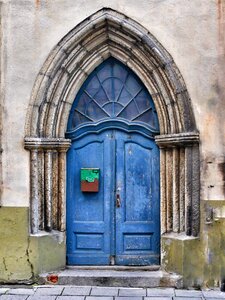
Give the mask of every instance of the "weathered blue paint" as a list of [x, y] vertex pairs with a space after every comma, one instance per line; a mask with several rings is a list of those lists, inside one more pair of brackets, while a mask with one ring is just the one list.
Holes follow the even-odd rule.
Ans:
[[[72, 139], [72, 144], [67, 156], [67, 256], [68, 264], [102, 265], [109, 264], [113, 261], [120, 265], [146, 265], [159, 263], [160, 220], [159, 215], [159, 150], [154, 141], [154, 136], [158, 131], [158, 122], [152, 99], [143, 85], [134, 73], [120, 63], [113, 59], [109, 59], [94, 71], [82, 87], [74, 102], [69, 119], [67, 137]], [[100, 168], [99, 193], [86, 193], [81, 191], [80, 180], [80, 168]], [[97, 104], [99, 110], [92, 107]], [[107, 117], [103, 114], [107, 111]], [[107, 96], [103, 97], [104, 92]]]
[[[119, 130], [107, 130], [99, 134], [90, 134], [74, 142], [68, 154], [68, 169], [69, 173], [68, 182], [67, 228], [68, 264], [110, 264], [110, 256], [115, 256], [116, 264], [129, 265], [140, 265], [157, 264], [159, 260], [159, 161], [158, 149], [154, 141], [139, 134], [128, 134]], [[82, 167], [100, 168], [99, 193], [87, 193], [81, 192], [80, 183], [80, 171]], [[116, 200], [118, 194], [120, 198], [120, 207], [116, 206]]]
[[[112, 229], [111, 226], [111, 213], [112, 193], [109, 192], [113, 190], [113, 175], [109, 167], [113, 163], [110, 151], [112, 140], [108, 137], [108, 132], [103, 132], [101, 135], [91, 134], [73, 143], [68, 153], [67, 162], [68, 173], [67, 186], [67, 254], [68, 264], [109, 264], [110, 254], [110, 238]], [[99, 188], [99, 192], [95, 193], [86, 193], [81, 191], [80, 180], [80, 168], [100, 168]]]
[[116, 264], [129, 265], [138, 265], [159, 264], [159, 171], [159, 151], [154, 141], [141, 135], [136, 133], [129, 135], [118, 130], [115, 135], [116, 141], [116, 185], [117, 191], [120, 195], [121, 207], [116, 209]]

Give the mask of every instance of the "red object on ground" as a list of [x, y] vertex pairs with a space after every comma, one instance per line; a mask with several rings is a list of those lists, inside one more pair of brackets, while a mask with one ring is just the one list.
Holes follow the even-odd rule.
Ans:
[[47, 281], [54, 283], [57, 283], [58, 281], [58, 275], [56, 274], [51, 274], [47, 276]]

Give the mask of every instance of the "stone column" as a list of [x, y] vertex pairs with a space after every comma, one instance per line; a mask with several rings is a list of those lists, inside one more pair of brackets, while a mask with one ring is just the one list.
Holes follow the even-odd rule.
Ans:
[[180, 232], [180, 218], [179, 209], [180, 211], [179, 186], [180, 182], [179, 175], [179, 170], [180, 172], [179, 165], [179, 150], [176, 146], [172, 149], [173, 153], [173, 172], [172, 176], [173, 180], [172, 185], [173, 211], [173, 232]]
[[176, 232], [174, 233], [184, 232], [188, 235], [198, 236], [199, 230], [199, 216], [200, 212], [199, 185], [199, 154], [198, 150], [199, 134], [195, 132], [190, 132], [188, 133], [184, 133], [156, 136], [156, 142], [160, 148], [161, 167], [160, 171], [161, 183], [161, 232], [163, 233]]
[[200, 164], [199, 149], [198, 145], [194, 144], [192, 148], [192, 235], [194, 236], [198, 236], [200, 224], [200, 203], [199, 199], [200, 191]]
[[179, 175], [178, 173], [179, 179], [179, 206], [180, 224], [180, 232], [184, 232], [185, 230], [185, 149], [182, 147], [180, 147], [179, 152]]
[[58, 197], [59, 197], [58, 192], [59, 176], [58, 163], [59, 165], [58, 158], [58, 151], [55, 150], [53, 153], [52, 162], [52, 227], [54, 230], [58, 230], [58, 216], [59, 212]]
[[161, 216], [161, 234], [166, 233], [167, 231], [167, 210], [166, 191], [166, 151], [163, 149], [161, 149], [160, 154], [160, 194], [161, 202], [160, 200]]
[[50, 231], [53, 229], [61, 231], [65, 231], [65, 214], [66, 216], [65, 193], [66, 187], [65, 183], [66, 153], [70, 146], [70, 140], [66, 139], [50, 138], [43, 138], [25, 137], [25, 148], [31, 151], [30, 167], [31, 171], [30, 185], [31, 187], [30, 201], [31, 205], [30, 204], [31, 233], [36, 234], [40, 230]]
[[31, 182], [30, 187], [30, 217], [31, 233], [34, 234], [38, 232], [39, 228], [39, 190], [38, 171], [38, 149], [32, 149], [30, 155], [30, 161], [31, 159], [30, 168], [30, 178]]
[[39, 149], [38, 158], [38, 166], [39, 172], [38, 172], [39, 190], [39, 230], [44, 230], [45, 226], [45, 222], [44, 224], [45, 218], [45, 199], [44, 188], [45, 184], [44, 171], [44, 165], [45, 155], [43, 149]]
[[185, 231], [187, 235], [191, 235], [192, 229], [192, 149], [190, 145], [188, 145], [185, 149]]
[[45, 230], [47, 231], [51, 231], [52, 229], [52, 204], [53, 200], [52, 195], [53, 195], [52, 190], [53, 184], [52, 161], [52, 150], [47, 150], [45, 153], [45, 169], [44, 167], [45, 173]]
[[60, 149], [59, 152], [59, 167], [58, 194], [58, 204], [59, 210], [58, 227], [59, 231], [65, 231], [66, 229], [66, 184], [65, 186], [66, 178], [65, 179], [66, 171], [66, 153], [67, 149]]
[[171, 232], [173, 229], [173, 208], [172, 195], [173, 189], [172, 191], [173, 183], [173, 177], [172, 179], [173, 172], [172, 174], [173, 168], [173, 161], [172, 150], [173, 149], [169, 148], [164, 149], [166, 150], [166, 194], [167, 212], [167, 232]]

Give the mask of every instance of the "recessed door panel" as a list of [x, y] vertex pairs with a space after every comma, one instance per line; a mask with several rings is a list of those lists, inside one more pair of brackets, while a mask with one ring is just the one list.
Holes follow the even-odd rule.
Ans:
[[98, 161], [98, 165], [103, 171], [104, 161], [104, 141], [95, 141], [82, 146], [81, 148], [74, 147], [74, 158], [75, 178], [77, 179], [74, 186], [74, 191], [76, 196], [76, 200], [74, 204], [75, 208], [75, 221], [93, 221], [103, 221], [104, 215], [104, 201], [102, 201], [101, 197], [104, 196], [104, 179], [103, 174], [100, 180], [101, 184], [100, 186], [99, 193], [93, 193], [89, 194], [81, 191], [81, 181], [80, 176], [81, 169], [87, 166], [94, 166]]
[[141, 135], [137, 134], [133, 134], [129, 135], [125, 133], [118, 131], [116, 135], [117, 147], [116, 175], [117, 191], [120, 196], [120, 207], [116, 209], [116, 264], [137, 265], [159, 264], [159, 189], [154, 185], [159, 184], [158, 149], [153, 140], [148, 139]]
[[[127, 141], [124, 145], [124, 170], [125, 188], [124, 186], [125, 204], [126, 207], [125, 212], [125, 221], [130, 221], [134, 222], [143, 221], [150, 221], [152, 218], [151, 187], [152, 157], [151, 148], [144, 148], [139, 144], [132, 142]], [[137, 200], [141, 198], [141, 201]]]
[[[68, 170], [70, 174], [68, 181], [68, 188], [67, 192], [68, 196], [67, 211], [67, 259], [69, 264], [109, 264], [110, 255], [111, 219], [112, 210], [111, 203], [112, 177], [111, 165], [113, 165], [111, 161], [111, 150], [109, 134], [106, 132], [100, 135], [89, 135], [72, 144], [68, 154]], [[99, 192], [83, 192], [81, 188], [81, 168], [100, 168], [99, 187]]]

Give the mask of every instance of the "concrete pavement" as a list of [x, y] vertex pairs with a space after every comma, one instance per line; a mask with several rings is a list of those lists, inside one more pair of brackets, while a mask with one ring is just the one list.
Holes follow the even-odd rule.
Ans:
[[218, 290], [204, 290], [200, 291], [194, 290], [185, 290], [170, 288], [133, 288], [113, 287], [79, 286], [62, 286], [58, 285], [50, 286], [43, 285], [45, 286], [36, 286], [22, 287], [16, 286], [10, 287], [0, 286], [0, 300], [39, 300], [37, 299], [46, 300], [116, 300], [192, 300], [219, 300], [225, 299], [225, 293]]

